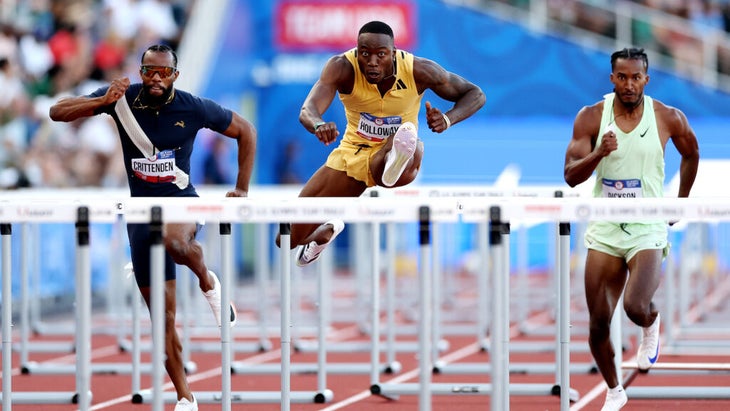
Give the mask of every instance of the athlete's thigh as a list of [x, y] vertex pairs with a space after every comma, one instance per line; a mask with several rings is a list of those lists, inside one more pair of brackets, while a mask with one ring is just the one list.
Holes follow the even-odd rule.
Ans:
[[197, 223], [165, 223], [163, 230], [164, 238], [166, 247], [175, 246], [179, 246], [183, 244], [186, 244], [194, 239], [197, 229]]
[[610, 317], [622, 292], [626, 282], [627, 270], [627, 265], [623, 259], [600, 251], [589, 249], [587, 253], [585, 269], [585, 286], [586, 300], [589, 312], [604, 315]]
[[302, 189], [299, 196], [302, 197], [358, 197], [364, 192], [367, 187], [365, 183], [348, 176], [346, 172], [333, 169], [326, 166], [321, 166], [307, 182]]
[[[130, 255], [134, 269], [135, 279], [140, 288], [149, 287], [151, 280], [151, 264], [150, 251], [152, 245], [148, 223], [128, 223], [127, 227], [129, 239], [130, 251]], [[164, 255], [164, 268], [165, 281], [174, 280], [176, 276], [175, 264], [170, 254], [166, 252]]]
[[[358, 197], [364, 192], [367, 187], [365, 183], [347, 176], [346, 172], [333, 169], [323, 165], [307, 182], [300, 192], [300, 197]], [[305, 244], [309, 241], [310, 236], [322, 223], [300, 223], [291, 225], [291, 248]], [[280, 245], [280, 236], [277, 235], [276, 243]]]
[[628, 263], [629, 271], [629, 278], [626, 285], [625, 296], [626, 301], [640, 301], [649, 302], [657, 290], [661, 280], [661, 264], [663, 256], [663, 250], [659, 249], [647, 249], [638, 252]]

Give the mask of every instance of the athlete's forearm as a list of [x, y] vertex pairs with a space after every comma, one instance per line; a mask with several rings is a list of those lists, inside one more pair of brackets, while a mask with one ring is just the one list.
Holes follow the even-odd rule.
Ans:
[[485, 95], [480, 88], [475, 87], [462, 96], [458, 101], [456, 101], [453, 107], [444, 113], [448, 116], [451, 126], [471, 116], [484, 106], [486, 99]]
[[55, 121], [69, 122], [77, 119], [94, 115], [95, 110], [105, 105], [105, 97], [97, 97], [93, 98], [85, 97], [69, 97], [60, 100], [50, 108], [49, 113], [50, 118]]
[[305, 105], [301, 108], [299, 119], [300, 123], [311, 133], [315, 133], [317, 125], [323, 121], [321, 114], [317, 111], [315, 107]]
[[695, 180], [699, 162], [699, 155], [689, 157], [683, 157], [680, 163], [680, 182], [679, 186], [678, 197], [689, 197], [690, 191]]
[[564, 167], [564, 178], [566, 182], [570, 187], [574, 187], [588, 180], [592, 175], [603, 157], [597, 154], [595, 150], [582, 158], [574, 158], [568, 157]]
[[238, 152], [237, 156], [238, 168], [236, 183], [236, 189], [243, 191], [248, 192], [249, 186], [254, 164], [254, 159], [256, 151], [256, 130], [250, 123], [246, 122], [246, 126], [243, 128], [244, 132], [237, 138]]

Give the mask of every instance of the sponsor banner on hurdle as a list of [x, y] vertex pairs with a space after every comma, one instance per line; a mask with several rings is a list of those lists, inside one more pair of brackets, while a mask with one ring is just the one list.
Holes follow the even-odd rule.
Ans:
[[644, 198], [618, 202], [613, 199], [595, 198], [510, 198], [503, 207], [504, 219], [508, 221], [526, 218], [568, 222], [587, 221], [643, 222], [654, 220], [664, 220], [670, 222], [682, 220], [699, 221], [730, 221], [730, 203], [720, 198]]
[[376, 198], [361, 197], [359, 198], [299, 198], [288, 200], [245, 198], [226, 198], [214, 201], [198, 198], [166, 198], [157, 200], [150, 198], [132, 198], [124, 202], [124, 215], [128, 222], [142, 222], [149, 221], [150, 207], [156, 205], [162, 207], [164, 221], [193, 221], [197, 220], [251, 223], [284, 221], [294, 223], [319, 222], [329, 219], [338, 218], [348, 222], [410, 222], [417, 221], [419, 207], [430, 206], [432, 221], [456, 221], [459, 217], [458, 207], [455, 200], [451, 199], [425, 201], [421, 199], [412, 199], [395, 201]]
[[89, 222], [113, 223], [122, 210], [122, 203], [118, 201], [111, 201], [95, 200], [86, 202], [69, 200], [47, 199], [32, 199], [30, 200], [20, 200], [0, 201], [0, 221], [18, 223], [67, 223], [76, 221], [79, 207], [86, 206], [89, 210]]
[[622, 222], [643, 222], [655, 220], [674, 221], [730, 221], [730, 202], [720, 198], [645, 198], [618, 201], [614, 199], [570, 197], [487, 197], [475, 196], [459, 197], [439, 194], [435, 197], [385, 197], [329, 198], [211, 198], [207, 197], [163, 198], [150, 197], [121, 199], [96, 197], [84, 199], [34, 198], [23, 199], [15, 198], [0, 202], [0, 221], [15, 222], [75, 222], [79, 206], [89, 207], [89, 221], [94, 222], [113, 222], [121, 213], [128, 222], [150, 222], [151, 207], [158, 206], [162, 209], [164, 222], [189, 222], [193, 221], [254, 223], [281, 222], [300, 223], [325, 221], [334, 217], [349, 222], [413, 222], [419, 220], [419, 207], [429, 206], [431, 220], [437, 222], [467, 221], [474, 222], [489, 220], [490, 207], [500, 207], [502, 221], [546, 221], [579, 222], [600, 220]]

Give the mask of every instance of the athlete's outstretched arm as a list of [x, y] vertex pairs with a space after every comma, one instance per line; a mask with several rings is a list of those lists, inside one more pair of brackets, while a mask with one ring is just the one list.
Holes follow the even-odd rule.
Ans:
[[[442, 113], [440, 109], [433, 107], [427, 101], [427, 120], [429, 128], [435, 132], [443, 132], [449, 126], [457, 123], [473, 115], [485, 104], [486, 98], [481, 88], [460, 76], [447, 71], [438, 64], [431, 60], [423, 58], [415, 57], [414, 64], [414, 76], [419, 93], [423, 93], [426, 89], [430, 89], [440, 97], [448, 101], [454, 102], [453, 107]], [[443, 116], [445, 114], [448, 118], [448, 124]]]
[[92, 116], [97, 108], [114, 103], [124, 95], [130, 84], [129, 78], [120, 78], [112, 81], [105, 95], [99, 97], [91, 98], [83, 96], [62, 98], [50, 108], [49, 113], [50, 118], [55, 121], [70, 122], [80, 118]]

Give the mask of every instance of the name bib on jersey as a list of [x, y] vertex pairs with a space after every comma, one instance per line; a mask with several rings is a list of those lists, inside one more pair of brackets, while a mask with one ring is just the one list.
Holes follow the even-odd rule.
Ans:
[[640, 179], [632, 179], [620, 180], [602, 179], [602, 191], [603, 197], [614, 198], [642, 198], [642, 188]]
[[364, 138], [378, 143], [396, 132], [402, 122], [401, 116], [379, 117], [375, 116], [368, 113], [361, 113], [358, 127], [357, 134]]
[[138, 158], [131, 161], [135, 177], [151, 183], [170, 183], [175, 181], [175, 158], [174, 151], [170, 150], [164, 150], [159, 152], [151, 158]]

